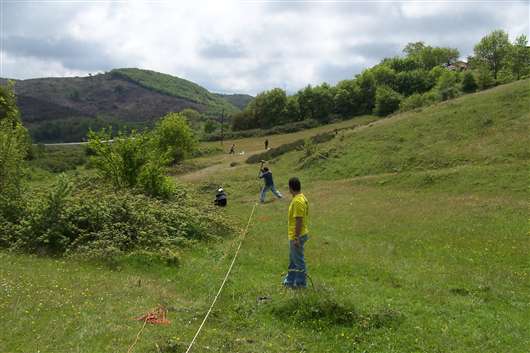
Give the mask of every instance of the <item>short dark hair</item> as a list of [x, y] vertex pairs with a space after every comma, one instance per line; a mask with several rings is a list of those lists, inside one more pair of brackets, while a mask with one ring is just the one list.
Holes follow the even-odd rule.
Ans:
[[269, 171], [269, 168], [268, 167], [264, 167], [263, 170], [263, 171], [267, 172], [265, 171]]
[[297, 192], [301, 191], [301, 184], [300, 180], [296, 177], [291, 177], [293, 178], [290, 178], [288, 183], [289, 187], [292, 191]]

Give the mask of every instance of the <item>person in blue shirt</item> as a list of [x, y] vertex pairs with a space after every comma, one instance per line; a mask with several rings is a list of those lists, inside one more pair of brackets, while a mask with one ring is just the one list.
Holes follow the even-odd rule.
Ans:
[[275, 187], [272, 174], [268, 167], [263, 167], [263, 164], [260, 169], [259, 178], [260, 178], [264, 180], [264, 186], [261, 191], [260, 196], [260, 202], [263, 203], [265, 202], [265, 197], [268, 190], [271, 190], [274, 195], [278, 198], [280, 199], [283, 197], [282, 195]]

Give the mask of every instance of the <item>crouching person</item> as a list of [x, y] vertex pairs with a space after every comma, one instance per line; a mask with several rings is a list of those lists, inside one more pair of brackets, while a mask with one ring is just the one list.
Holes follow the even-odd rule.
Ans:
[[227, 196], [223, 188], [221, 187], [218, 188], [214, 202], [214, 203], [216, 206], [225, 207], [227, 204]]

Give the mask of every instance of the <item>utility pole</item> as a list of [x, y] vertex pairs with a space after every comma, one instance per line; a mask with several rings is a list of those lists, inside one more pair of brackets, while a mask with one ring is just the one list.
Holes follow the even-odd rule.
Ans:
[[221, 119], [221, 145], [223, 145], [224, 133], [224, 109], [222, 110]]

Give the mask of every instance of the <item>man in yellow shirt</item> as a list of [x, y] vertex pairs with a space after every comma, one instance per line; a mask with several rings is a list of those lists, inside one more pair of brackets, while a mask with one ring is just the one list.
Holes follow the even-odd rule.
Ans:
[[294, 177], [289, 180], [289, 190], [293, 198], [290, 204], [288, 214], [289, 257], [290, 261], [287, 275], [283, 281], [283, 285], [289, 288], [304, 288], [307, 286], [306, 275], [306, 268], [304, 254], [304, 245], [308, 238], [308, 214], [309, 206], [306, 198], [301, 191], [301, 184], [298, 178]]

